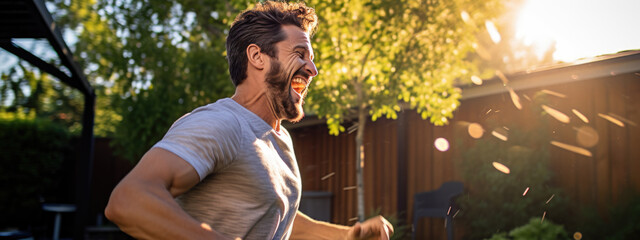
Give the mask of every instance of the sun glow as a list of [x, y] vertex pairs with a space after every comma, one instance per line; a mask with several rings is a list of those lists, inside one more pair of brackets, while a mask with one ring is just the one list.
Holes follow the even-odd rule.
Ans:
[[604, 54], [614, 53], [625, 50], [640, 49], [640, 32], [631, 29], [634, 23], [640, 22], [640, 15], [636, 14], [640, 6], [640, 1], [634, 0], [585, 0], [581, 1], [561, 0], [527, 0], [520, 11], [516, 23], [516, 36], [524, 40], [526, 44], [534, 44], [538, 50], [538, 55], [541, 56], [548, 47], [555, 42], [556, 46], [555, 59], [569, 62], [580, 58], [591, 57]]

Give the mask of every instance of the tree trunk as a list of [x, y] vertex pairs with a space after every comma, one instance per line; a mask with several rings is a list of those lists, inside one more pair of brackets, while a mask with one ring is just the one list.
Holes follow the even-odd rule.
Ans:
[[360, 106], [358, 113], [358, 124], [356, 138], [355, 137], [356, 145], [356, 169], [357, 191], [357, 205], [358, 221], [365, 221], [365, 215], [364, 192], [363, 178], [364, 158], [364, 149], [363, 138], [367, 119], [367, 115], [366, 108]]

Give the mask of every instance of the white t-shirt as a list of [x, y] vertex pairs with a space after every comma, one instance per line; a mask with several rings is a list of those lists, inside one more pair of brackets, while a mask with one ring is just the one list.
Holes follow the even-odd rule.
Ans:
[[200, 176], [201, 182], [184, 194], [175, 198], [185, 211], [197, 220], [208, 224], [217, 231], [229, 237], [247, 239], [288, 239], [299, 204], [301, 193], [301, 181], [290, 135], [283, 127], [278, 133], [263, 120], [231, 99], [225, 98], [211, 104], [200, 107], [182, 117], [175, 122], [161, 141], [154, 145], [174, 153], [192, 165]]

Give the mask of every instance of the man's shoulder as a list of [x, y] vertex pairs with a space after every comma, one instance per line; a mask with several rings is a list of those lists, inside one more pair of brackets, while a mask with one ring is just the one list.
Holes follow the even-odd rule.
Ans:
[[215, 127], [217, 126], [227, 128], [231, 128], [235, 125], [239, 125], [239, 120], [238, 115], [229, 101], [231, 99], [222, 99], [212, 103], [199, 107], [184, 115], [175, 122], [174, 125], [189, 124], [196, 124], [201, 125], [204, 127]]

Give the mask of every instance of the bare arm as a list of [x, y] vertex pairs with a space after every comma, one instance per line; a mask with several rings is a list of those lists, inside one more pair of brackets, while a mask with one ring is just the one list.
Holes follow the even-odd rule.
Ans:
[[342, 239], [352, 240], [361, 239], [375, 239], [388, 240], [393, 233], [393, 227], [387, 220], [380, 216], [369, 219], [362, 223], [357, 223], [351, 227], [324, 222], [315, 220], [298, 211], [293, 224], [291, 239], [297, 240], [316, 239], [320, 240], [323, 239], [329, 240]]
[[133, 170], [116, 186], [111, 195], [105, 211], [105, 216], [120, 227], [123, 231], [137, 239], [226, 239], [225, 237], [211, 229], [208, 225], [199, 222], [183, 211], [173, 198], [182, 194], [194, 186], [199, 182], [199, 177], [195, 169], [185, 161], [176, 155], [166, 150], [159, 148], [152, 148], [142, 158]]

